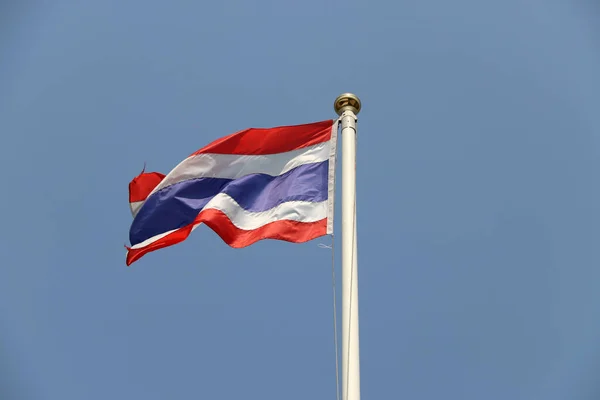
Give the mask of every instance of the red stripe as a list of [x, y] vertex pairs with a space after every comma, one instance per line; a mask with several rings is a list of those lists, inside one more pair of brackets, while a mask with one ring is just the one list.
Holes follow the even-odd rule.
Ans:
[[143, 172], [136, 177], [130, 182], [129, 187], [129, 202], [136, 202], [145, 200], [154, 188], [164, 179], [165, 175], [157, 172], [153, 172], [147, 173]]
[[204, 223], [219, 235], [225, 243], [234, 248], [242, 248], [264, 239], [273, 239], [297, 243], [306, 242], [325, 235], [327, 231], [327, 219], [309, 223], [286, 220], [276, 221], [263, 226], [254, 230], [243, 230], [236, 227], [222, 211], [209, 209], [201, 212], [193, 223], [177, 230], [143, 248], [135, 249], [128, 248], [126, 262], [128, 266], [139, 259], [147, 253], [182, 242], [189, 236], [194, 225]]
[[262, 155], [273, 154], [291, 151], [324, 142], [330, 140], [333, 119], [314, 123], [301, 125], [276, 127], [272, 128], [250, 128], [219, 139], [211, 143], [191, 155], [204, 153], [250, 155]]

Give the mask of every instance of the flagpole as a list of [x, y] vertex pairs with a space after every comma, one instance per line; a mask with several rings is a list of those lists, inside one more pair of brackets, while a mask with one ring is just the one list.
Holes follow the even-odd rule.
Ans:
[[360, 400], [360, 375], [358, 293], [356, 207], [356, 141], [357, 131], [356, 127], [357, 115], [361, 108], [361, 103], [356, 95], [349, 93], [344, 93], [337, 98], [334, 103], [334, 109], [341, 118], [342, 156], [342, 375], [342, 386], [343, 400]]

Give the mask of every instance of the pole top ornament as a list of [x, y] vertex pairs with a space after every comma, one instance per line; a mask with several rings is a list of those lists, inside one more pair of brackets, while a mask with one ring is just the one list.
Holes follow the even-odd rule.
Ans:
[[334, 103], [334, 108], [336, 113], [341, 116], [344, 111], [352, 111], [356, 116], [360, 112], [361, 108], [361, 103], [358, 97], [351, 93], [344, 93], [337, 97]]

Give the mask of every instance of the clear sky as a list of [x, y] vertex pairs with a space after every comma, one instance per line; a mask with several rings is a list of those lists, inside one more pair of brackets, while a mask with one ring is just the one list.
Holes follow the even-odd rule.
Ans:
[[148, 170], [166, 173], [189, 154], [217, 138], [244, 128], [299, 124], [336, 117], [331, 106], [337, 94], [350, 90], [362, 98], [358, 146], [358, 204], [362, 393], [363, 399], [558, 400], [597, 400], [600, 396], [600, 184], [600, 9], [593, 1], [573, 0], [227, 1], [1, 1], [0, 7], [0, 165], [4, 179], [0, 199], [0, 396], [1, 400], [210, 399], [335, 399], [330, 251], [317, 245], [331, 243], [328, 237], [300, 245], [271, 241], [236, 250], [228, 247], [207, 227], [199, 227], [185, 243], [147, 255], [128, 269], [124, 250], [131, 221], [127, 195], [127, 183], [147, 164]]

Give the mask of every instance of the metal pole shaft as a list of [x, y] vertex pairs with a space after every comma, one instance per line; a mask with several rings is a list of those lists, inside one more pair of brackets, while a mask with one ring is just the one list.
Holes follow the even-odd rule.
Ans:
[[342, 347], [342, 390], [344, 400], [360, 400], [360, 377], [358, 287], [356, 217], [356, 124], [357, 118], [354, 111], [359, 109], [345, 109], [341, 115], [342, 157]]

